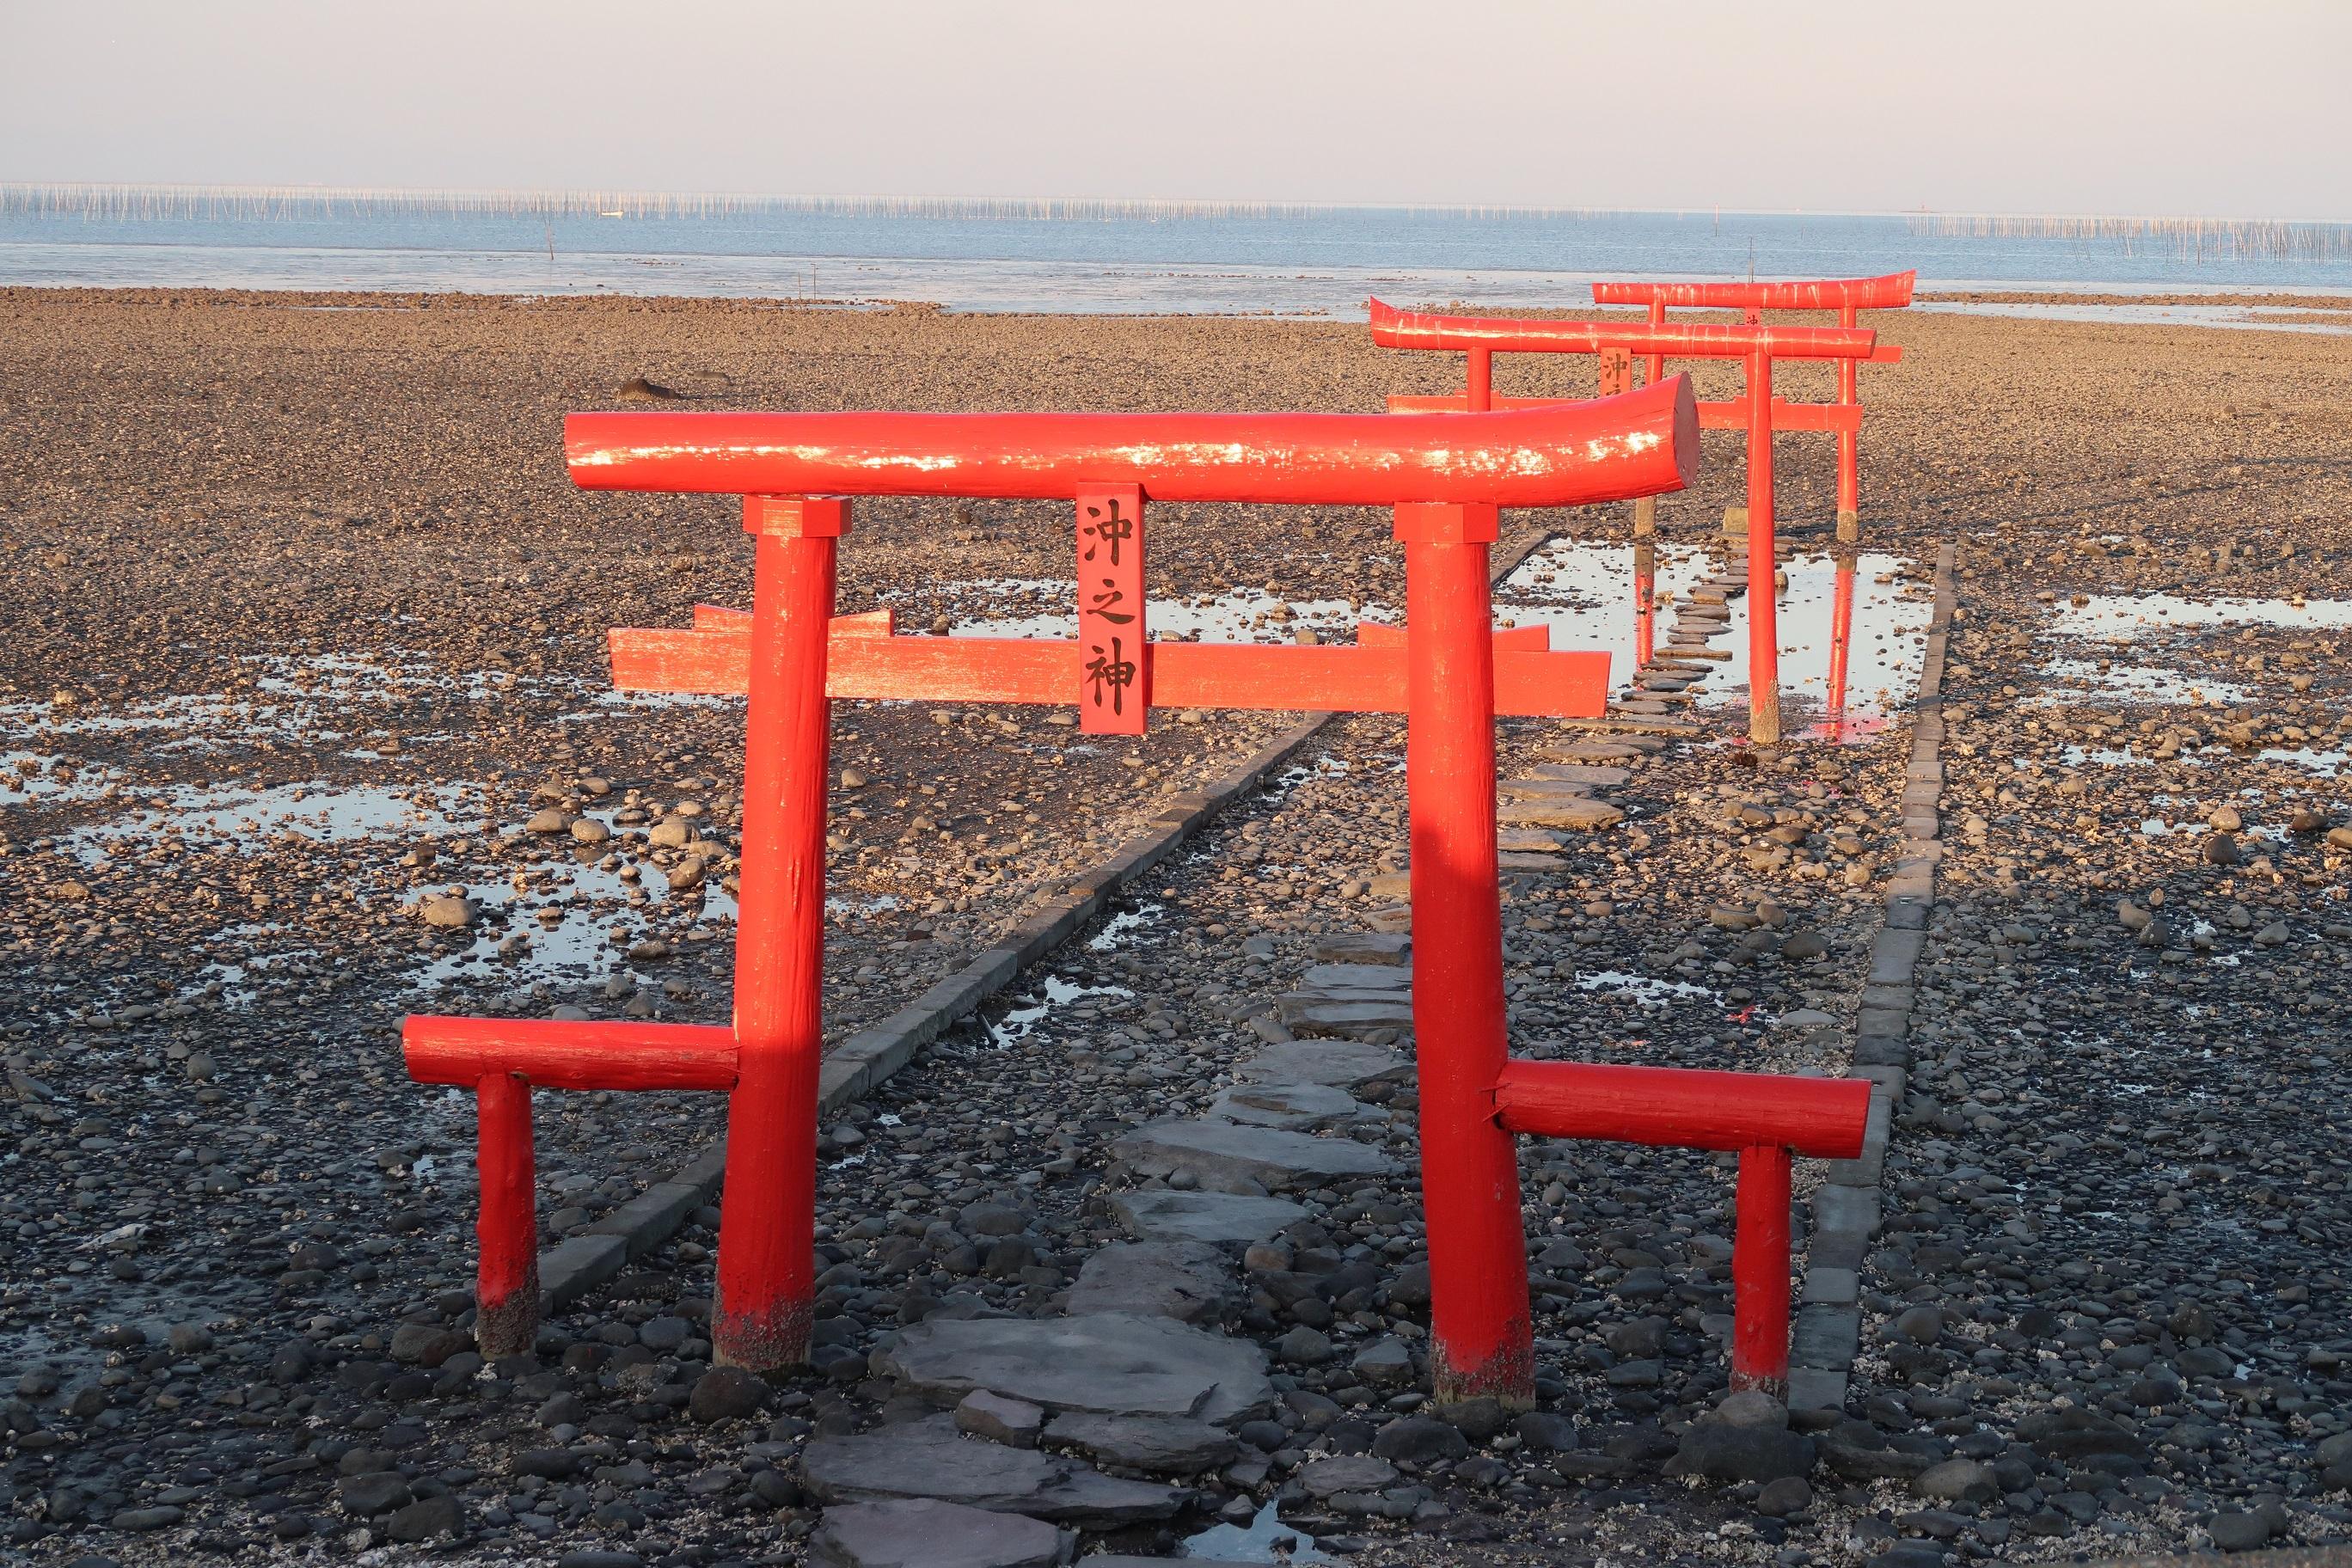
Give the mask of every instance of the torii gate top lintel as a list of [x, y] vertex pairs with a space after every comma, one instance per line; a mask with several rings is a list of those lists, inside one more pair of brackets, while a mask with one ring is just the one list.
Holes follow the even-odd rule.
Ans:
[[1595, 303], [1606, 305], [1664, 305], [1680, 307], [1754, 310], [1821, 310], [1900, 309], [1911, 304], [1917, 271], [1912, 270], [1864, 279], [1757, 281], [1596, 281], [1591, 287]]
[[1613, 398], [1475, 416], [1298, 413], [597, 413], [571, 415], [564, 425], [567, 468], [581, 489], [786, 496], [849, 495], [1072, 500], [1101, 486], [1133, 485], [1153, 501], [1387, 506], [1571, 507], [1680, 490], [1695, 478], [1698, 455], [1696, 406], [1686, 380], [1677, 375]]

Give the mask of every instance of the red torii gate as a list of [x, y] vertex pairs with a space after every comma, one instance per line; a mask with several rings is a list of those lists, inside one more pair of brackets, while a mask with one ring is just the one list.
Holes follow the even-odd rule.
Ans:
[[[1669, 307], [1739, 310], [1746, 324], [1759, 324], [1762, 310], [1836, 310], [1841, 328], [1856, 328], [1858, 310], [1906, 308], [1911, 304], [1917, 273], [1914, 270], [1864, 279], [1801, 280], [1673, 282], [1596, 281], [1591, 289], [1596, 305], [1645, 305], [1652, 325], [1664, 325]], [[1859, 430], [1858, 361], [1840, 361], [1836, 408], [1853, 410], [1852, 424], [1815, 426], [1790, 425], [1781, 428], [1835, 428], [1839, 441], [1837, 534], [1841, 542], [1852, 542], [1859, 538], [1858, 434]], [[1875, 349], [1867, 362], [1895, 364], [1903, 359], [1900, 346], [1889, 345]], [[1664, 374], [1663, 356], [1651, 355], [1647, 363], [1647, 378], [1654, 383]]]
[[[1391, 396], [1389, 407], [1399, 412], [1539, 406], [1558, 399], [1496, 397], [1492, 391], [1492, 358], [1497, 353], [1589, 353], [1599, 356], [1604, 395], [1630, 388], [1632, 355], [1738, 361], [1745, 367], [1746, 395], [1734, 402], [1699, 405], [1702, 427], [1744, 428], [1748, 431], [1749, 690], [1750, 740], [1762, 744], [1780, 741], [1772, 440], [1774, 430], [1858, 426], [1861, 409], [1780, 401], [1772, 395], [1772, 362], [1777, 358], [1826, 359], [1850, 364], [1874, 353], [1874, 332], [1862, 330], [1679, 322], [1643, 323], [1472, 317], [1401, 311], [1374, 298], [1370, 303], [1371, 334], [1377, 343], [1393, 348], [1462, 351], [1469, 359], [1464, 396]], [[1651, 531], [1645, 519], [1636, 517], [1637, 541]]]
[[[1497, 1121], [1496, 1088], [1507, 1064], [1496, 852], [1494, 721], [1496, 713], [1598, 716], [1606, 700], [1606, 654], [1524, 651], [1525, 637], [1493, 636], [1486, 564], [1501, 507], [1584, 505], [1682, 489], [1696, 469], [1698, 424], [1685, 377], [1615, 398], [1474, 416], [1312, 414], [585, 414], [566, 420], [569, 470], [583, 488], [742, 494], [746, 530], [756, 536], [754, 608], [749, 616], [698, 610], [696, 629], [612, 633], [615, 683], [651, 689], [749, 692], [733, 1026], [409, 1016], [403, 1030], [411, 1077], [477, 1089], [481, 1191], [477, 1337], [486, 1355], [529, 1350], [538, 1315], [530, 1089], [725, 1089], [732, 1094], [712, 1341], [721, 1360], [771, 1373], [804, 1360], [810, 1331], [830, 700], [840, 697], [1076, 703], [1087, 731], [1139, 733], [1155, 705], [1406, 711], [1416, 957], [1415, 1006], [1440, 1387], [1527, 1394], [1531, 1356], [1515, 1148]], [[1350, 647], [1153, 643], [1143, 597], [1144, 506], [1153, 500], [1391, 506], [1407, 560], [1407, 631]], [[1074, 641], [898, 637], [881, 616], [834, 616], [835, 549], [850, 525], [849, 494], [1069, 500], [1076, 509], [1079, 635]]]

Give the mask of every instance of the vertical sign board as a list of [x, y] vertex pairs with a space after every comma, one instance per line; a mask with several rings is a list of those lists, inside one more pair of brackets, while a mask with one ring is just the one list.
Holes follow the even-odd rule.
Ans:
[[1146, 731], [1149, 701], [1144, 582], [1143, 496], [1139, 485], [1081, 485], [1076, 495], [1076, 567], [1081, 683], [1078, 697], [1081, 732], [1140, 735]]

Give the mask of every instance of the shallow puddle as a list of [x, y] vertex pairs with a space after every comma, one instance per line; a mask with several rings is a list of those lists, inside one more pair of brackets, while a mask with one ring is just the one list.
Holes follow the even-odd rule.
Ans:
[[2026, 706], [2066, 705], [2086, 691], [2115, 696], [2124, 700], [2173, 706], [2239, 706], [2256, 701], [2256, 694], [2245, 687], [2158, 666], [2062, 658], [2046, 660], [2040, 672], [2046, 681], [2068, 689], [2063, 691], [2046, 689], [2026, 699]]
[[1118, 985], [1093, 986], [1077, 984], [1049, 974], [1041, 981], [1028, 998], [986, 1026], [992, 1042], [1001, 1048], [1028, 1036], [1050, 1016], [1086, 998], [1098, 996], [1133, 998], [1133, 991]]
[[1221, 1523], [1183, 1539], [1181, 1552], [1183, 1559], [1235, 1563], [1269, 1564], [1314, 1564], [1332, 1563], [1333, 1559], [1317, 1547], [1315, 1536], [1280, 1520], [1276, 1500], [1267, 1500], [1245, 1527]]
[[2352, 600], [2225, 597], [2194, 601], [2166, 593], [2146, 595], [2084, 595], [2081, 602], [2053, 605], [2053, 620], [2046, 629], [2051, 635], [2095, 639], [2135, 639], [2158, 629], [2261, 627], [2298, 630], [2352, 628]]
[[1910, 308], [1928, 313], [1952, 313], [2019, 319], [2134, 325], [2192, 326], [2259, 331], [2311, 332], [2325, 335], [2352, 335], [2352, 315], [2325, 311], [2332, 320], [2279, 320], [2324, 314], [2304, 305], [2274, 305], [2140, 303], [2082, 303], [1921, 300]]
[[[66, 841], [88, 865], [109, 858], [117, 846], [151, 844], [168, 839], [259, 852], [272, 837], [291, 834], [318, 842], [337, 844], [368, 837], [451, 835], [464, 830], [459, 814], [467, 798], [479, 799], [479, 786], [461, 784], [403, 790], [373, 785], [340, 785], [316, 781], [253, 789], [234, 784], [183, 785], [155, 796], [133, 813], [75, 830]], [[462, 822], [479, 823], [479, 810], [462, 816]]]
[[116, 769], [53, 753], [11, 752], [0, 754], [0, 805], [35, 801], [60, 804], [104, 799], [119, 793], [121, 779]]
[[1610, 994], [1631, 999], [1644, 1006], [1665, 1006], [1683, 1000], [1721, 1001], [1719, 993], [1699, 984], [1612, 971], [1601, 971], [1578, 974], [1576, 982], [1578, 990]]
[[[1359, 613], [1346, 600], [1331, 599], [1288, 600], [1256, 590], [1239, 589], [1223, 595], [1149, 602], [1145, 620], [1153, 639], [1217, 642], [1294, 642], [1299, 631], [1312, 629], [1321, 640], [1351, 643]], [[1076, 581], [1042, 579], [984, 579], [954, 584], [949, 591], [955, 599], [977, 596], [1003, 601], [1022, 613], [952, 617], [950, 636], [1055, 639], [1076, 637]], [[1371, 619], [1393, 621], [1402, 618], [1383, 606], [1368, 605], [1362, 614]]]
[[737, 900], [713, 879], [675, 890], [666, 871], [647, 858], [611, 866], [609, 853], [593, 860], [556, 859], [531, 864], [507, 879], [463, 885], [465, 895], [484, 910], [483, 929], [467, 947], [446, 953], [410, 977], [412, 990], [494, 980], [514, 988], [542, 982], [573, 985], [626, 969], [648, 984], [659, 977], [663, 958], [633, 959], [632, 948], [654, 933], [656, 916], [667, 926], [735, 920]]
[[[1916, 690], [1933, 601], [1900, 575], [1909, 563], [1894, 555], [1864, 552], [1847, 573], [1827, 553], [1796, 554], [1782, 566], [1789, 583], [1777, 605], [1783, 703], [1825, 714], [1836, 709], [1859, 733], [1870, 733], [1869, 721], [1902, 709]], [[1622, 689], [1634, 675], [1642, 631], [1637, 616], [1636, 548], [1633, 545], [1561, 540], [1535, 552], [1495, 593], [1496, 620], [1549, 626], [1553, 648], [1607, 650], [1613, 684]], [[1654, 592], [1662, 602], [1654, 616], [1656, 657], [1672, 658], [1666, 640], [1677, 605], [1687, 601], [1691, 588], [1716, 574], [1724, 557], [1690, 544], [1656, 545]], [[1709, 650], [1727, 653], [1692, 690], [1701, 708], [1746, 702], [1748, 639], [1744, 596], [1731, 600], [1729, 631], [1708, 640]], [[1840, 595], [1851, 595], [1851, 620], [1842, 670], [1833, 640]]]

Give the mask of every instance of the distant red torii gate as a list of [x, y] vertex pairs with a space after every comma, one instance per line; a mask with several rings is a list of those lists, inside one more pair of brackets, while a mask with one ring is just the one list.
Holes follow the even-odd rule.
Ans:
[[[538, 1325], [530, 1087], [728, 1089], [732, 1093], [712, 1341], [722, 1360], [772, 1373], [804, 1359], [810, 1332], [829, 720], [833, 697], [1076, 702], [1087, 731], [1139, 733], [1155, 705], [1361, 709], [1406, 712], [1424, 1198], [1430, 1232], [1438, 1388], [1526, 1397], [1533, 1371], [1516, 1153], [1496, 1098], [1507, 1060], [1496, 854], [1494, 718], [1497, 712], [1594, 717], [1605, 701], [1607, 655], [1525, 651], [1525, 634], [1493, 634], [1486, 564], [1501, 507], [1589, 505], [1683, 488], [1697, 461], [1697, 416], [1685, 377], [1611, 399], [1479, 416], [1258, 415], [587, 414], [566, 421], [570, 472], [583, 488], [743, 494], [745, 528], [757, 537], [752, 614], [698, 611], [692, 630], [614, 632], [615, 680], [645, 689], [749, 692], [732, 1026], [409, 1016], [403, 1039], [412, 1078], [477, 1089], [481, 1188], [478, 1340], [488, 1355], [528, 1351]], [[1391, 506], [1407, 560], [1407, 627], [1350, 648], [1152, 643], [1143, 597], [1144, 507], [1151, 500]], [[834, 616], [836, 542], [851, 526], [845, 494], [1059, 499], [1076, 503], [1080, 616], [1075, 641], [897, 637], [884, 617]]]
[[[1665, 325], [1668, 308], [1739, 310], [1746, 323], [1759, 324], [1761, 310], [1835, 310], [1842, 328], [1856, 328], [1859, 310], [1903, 309], [1911, 305], [1917, 274], [1915, 270], [1864, 279], [1763, 281], [1597, 281], [1591, 286], [1595, 304], [1645, 306], [1652, 325]], [[1859, 539], [1858, 361], [1840, 361], [1836, 408], [1854, 410], [1853, 425], [1838, 425], [1837, 535], [1842, 542]], [[1899, 363], [1904, 354], [1898, 345], [1875, 348], [1867, 363]], [[1664, 356], [1651, 355], [1647, 363], [1647, 378], [1654, 383], [1664, 374]]]
[[[1603, 394], [1629, 390], [1633, 355], [1736, 361], [1745, 368], [1746, 394], [1735, 402], [1699, 404], [1703, 427], [1745, 428], [1748, 433], [1749, 691], [1751, 741], [1769, 744], [1780, 740], [1772, 436], [1776, 429], [1846, 429], [1858, 426], [1862, 409], [1780, 401], [1771, 395], [1774, 359], [1818, 359], [1849, 365], [1874, 353], [1875, 334], [1866, 330], [1680, 322], [1644, 323], [1476, 317], [1402, 311], [1374, 299], [1369, 304], [1373, 341], [1386, 347], [1465, 352], [1468, 360], [1466, 392], [1459, 396], [1391, 396], [1388, 405], [1395, 412], [1542, 406], [1558, 399], [1496, 396], [1492, 391], [1492, 359], [1498, 353], [1579, 353], [1599, 355]], [[1647, 518], [1636, 517], [1637, 540], [1651, 531]]]

